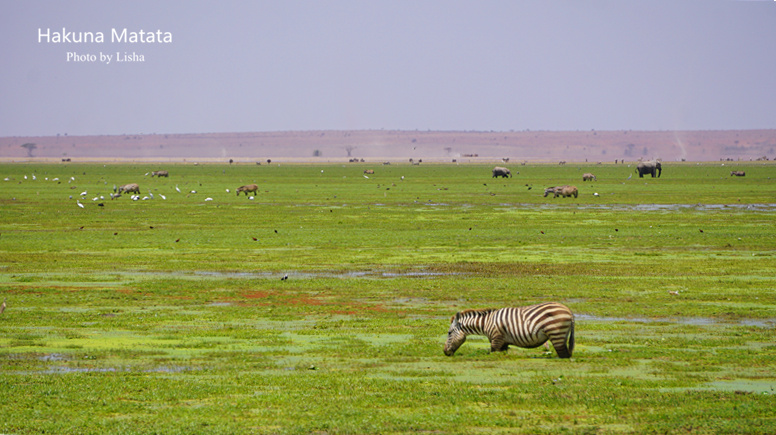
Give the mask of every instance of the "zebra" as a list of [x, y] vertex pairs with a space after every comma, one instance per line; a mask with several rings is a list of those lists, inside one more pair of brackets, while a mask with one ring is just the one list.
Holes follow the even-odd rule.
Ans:
[[466, 310], [458, 313], [452, 317], [447, 339], [444, 348], [445, 355], [452, 356], [461, 345], [465, 342], [467, 335], [485, 335], [491, 342], [491, 352], [507, 350], [510, 344], [524, 348], [535, 348], [550, 340], [560, 358], [571, 358], [574, 347], [574, 316], [568, 307], [553, 301], [530, 306], [495, 309]]

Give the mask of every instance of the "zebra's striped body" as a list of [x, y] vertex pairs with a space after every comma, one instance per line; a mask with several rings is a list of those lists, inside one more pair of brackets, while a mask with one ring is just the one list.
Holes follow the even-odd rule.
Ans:
[[534, 348], [543, 345], [547, 340], [551, 341], [559, 357], [570, 358], [574, 347], [574, 317], [569, 308], [559, 303], [548, 302], [531, 306], [462, 311], [453, 316], [444, 349], [445, 355], [452, 356], [465, 340], [467, 335], [485, 335], [491, 342], [491, 351], [506, 351], [510, 345], [526, 348]]

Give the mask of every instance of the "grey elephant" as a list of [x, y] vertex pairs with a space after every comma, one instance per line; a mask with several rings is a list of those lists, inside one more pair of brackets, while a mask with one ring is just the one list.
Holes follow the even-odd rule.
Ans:
[[662, 172], [662, 167], [660, 161], [651, 161], [647, 162], [639, 162], [636, 168], [636, 172], [638, 172], [641, 179], [646, 174], [651, 174], [652, 178], [655, 178], [657, 170], [657, 177], [659, 178]]
[[511, 172], [508, 168], [502, 167], [495, 167], [492, 171], [492, 177], [494, 178], [501, 177], [505, 178], [510, 177], [512, 176]]

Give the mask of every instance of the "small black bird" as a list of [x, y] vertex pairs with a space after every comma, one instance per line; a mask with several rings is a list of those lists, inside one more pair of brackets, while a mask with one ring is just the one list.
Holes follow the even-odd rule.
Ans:
[[283, 281], [284, 281], [288, 279], [288, 274], [285, 274], [283, 278], [280, 279]]

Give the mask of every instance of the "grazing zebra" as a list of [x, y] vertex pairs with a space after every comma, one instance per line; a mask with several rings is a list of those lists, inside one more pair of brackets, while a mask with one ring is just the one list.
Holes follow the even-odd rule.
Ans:
[[467, 310], [458, 313], [451, 318], [451, 323], [443, 353], [451, 357], [461, 345], [465, 342], [467, 335], [485, 335], [491, 342], [491, 352], [507, 350], [510, 344], [525, 348], [533, 348], [543, 345], [549, 338], [560, 358], [570, 358], [574, 348], [574, 317], [569, 308], [559, 303], [549, 302], [525, 307], [512, 307], [497, 309]]

